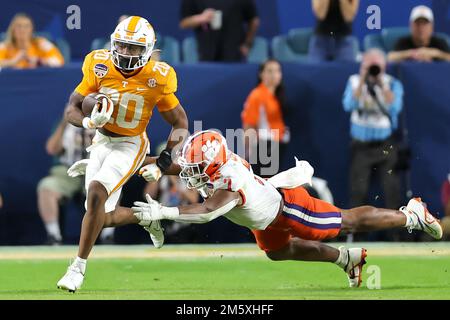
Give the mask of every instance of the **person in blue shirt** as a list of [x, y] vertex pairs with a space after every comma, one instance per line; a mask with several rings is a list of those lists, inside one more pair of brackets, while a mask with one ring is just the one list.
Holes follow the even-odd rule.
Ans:
[[398, 147], [393, 136], [398, 124], [398, 118], [403, 106], [403, 86], [399, 80], [385, 73], [386, 65], [385, 53], [377, 49], [371, 49], [364, 54], [359, 74], [350, 75], [343, 97], [343, 104], [344, 110], [351, 113], [350, 119], [351, 125], [350, 134], [352, 139], [351, 146], [350, 188], [351, 206], [358, 206], [368, 203], [368, 196], [372, 173], [378, 174], [383, 189], [385, 206], [392, 209], [396, 209], [401, 205], [400, 188], [400, 181], [395, 169], [398, 158]]

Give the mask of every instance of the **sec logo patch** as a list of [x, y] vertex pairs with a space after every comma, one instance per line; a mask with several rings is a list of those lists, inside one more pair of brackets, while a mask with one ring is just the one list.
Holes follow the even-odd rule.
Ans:
[[148, 81], [148, 86], [152, 88], [156, 87], [157, 82], [156, 79], [152, 78], [151, 77]]

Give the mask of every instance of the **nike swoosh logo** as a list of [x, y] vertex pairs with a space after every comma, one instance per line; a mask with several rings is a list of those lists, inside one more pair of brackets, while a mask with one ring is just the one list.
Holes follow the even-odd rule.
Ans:
[[137, 88], [137, 91], [144, 91], [148, 89], [145, 88]]

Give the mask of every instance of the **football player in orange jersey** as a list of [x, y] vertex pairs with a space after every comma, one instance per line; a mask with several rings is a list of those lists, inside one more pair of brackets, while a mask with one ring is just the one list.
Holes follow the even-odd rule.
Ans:
[[[66, 115], [67, 120], [75, 126], [97, 129], [92, 145], [87, 149], [90, 153], [89, 159], [85, 161], [87, 198], [85, 203], [86, 211], [82, 224], [78, 255], [65, 274], [57, 284], [58, 288], [74, 292], [81, 287], [85, 274], [87, 258], [100, 232], [105, 225], [106, 216], [116, 214], [121, 224], [138, 222], [131, 211], [115, 212], [123, 185], [141, 166], [149, 149], [149, 142], [145, 132], [155, 105], [162, 116], [172, 127], [165, 150], [161, 153], [156, 163], [160, 171], [164, 172], [172, 163], [171, 150], [182, 141], [183, 132], [187, 133], [188, 122], [186, 114], [175, 95], [177, 88], [177, 79], [174, 69], [165, 63], [150, 60], [156, 39], [154, 30], [146, 19], [136, 16], [131, 16], [118, 24], [111, 36], [111, 50], [95, 50], [87, 55], [82, 66], [83, 78], [70, 97]], [[91, 93], [98, 93], [97, 100], [89, 118], [82, 111], [83, 100]], [[162, 246], [163, 236], [159, 223], [150, 224], [148, 229], [156, 246]]]
[[[442, 238], [442, 229], [438, 221], [428, 211], [419, 198], [411, 199], [406, 206], [394, 210], [364, 206], [348, 209], [342, 209], [324, 201], [311, 197], [302, 185], [310, 183], [314, 171], [307, 161], [296, 161], [296, 166], [265, 180], [253, 174], [250, 164], [229, 150], [225, 139], [219, 132], [212, 130], [196, 132], [188, 138], [183, 147], [177, 164], [173, 163], [165, 174], [180, 174], [181, 179], [185, 181], [188, 188], [196, 189], [206, 200], [202, 203], [170, 207], [163, 206], [147, 194], [147, 203], [137, 201], [132, 209], [142, 225], [146, 225], [155, 220], [166, 219], [191, 223], [205, 223], [222, 216], [237, 224], [251, 229], [258, 245], [271, 260], [293, 260], [333, 262], [343, 269], [347, 275], [350, 287], [358, 287], [361, 283], [362, 268], [365, 262], [366, 252], [365, 248], [335, 248], [317, 241], [334, 238], [342, 234], [404, 227], [410, 230], [415, 229], [423, 231], [437, 239]], [[143, 167], [147, 169], [146, 179], [157, 180], [160, 174], [153, 163]], [[156, 173], [152, 178], [151, 171]]]

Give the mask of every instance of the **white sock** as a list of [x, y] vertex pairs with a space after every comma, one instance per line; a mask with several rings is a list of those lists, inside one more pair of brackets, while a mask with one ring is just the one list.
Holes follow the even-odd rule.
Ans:
[[417, 219], [415, 215], [410, 213], [409, 212], [406, 208], [400, 208], [400, 210], [398, 210], [404, 214], [406, 218], [406, 222], [404, 227], [409, 228], [407, 227], [412, 227], [417, 223]]
[[103, 240], [107, 238], [108, 237], [113, 236], [115, 228], [113, 227], [107, 227], [109, 228], [104, 228], [101, 233], [100, 235], [100, 239]]
[[54, 222], [45, 223], [45, 227], [48, 234], [52, 236], [57, 240], [62, 240], [59, 224], [57, 221], [52, 221]]
[[78, 266], [83, 274], [85, 274], [86, 269], [87, 259], [83, 259], [77, 256], [73, 263], [74, 265]]
[[348, 262], [348, 251], [344, 247], [340, 247], [339, 250], [339, 255], [337, 259], [334, 263], [340, 267], [344, 269]]

